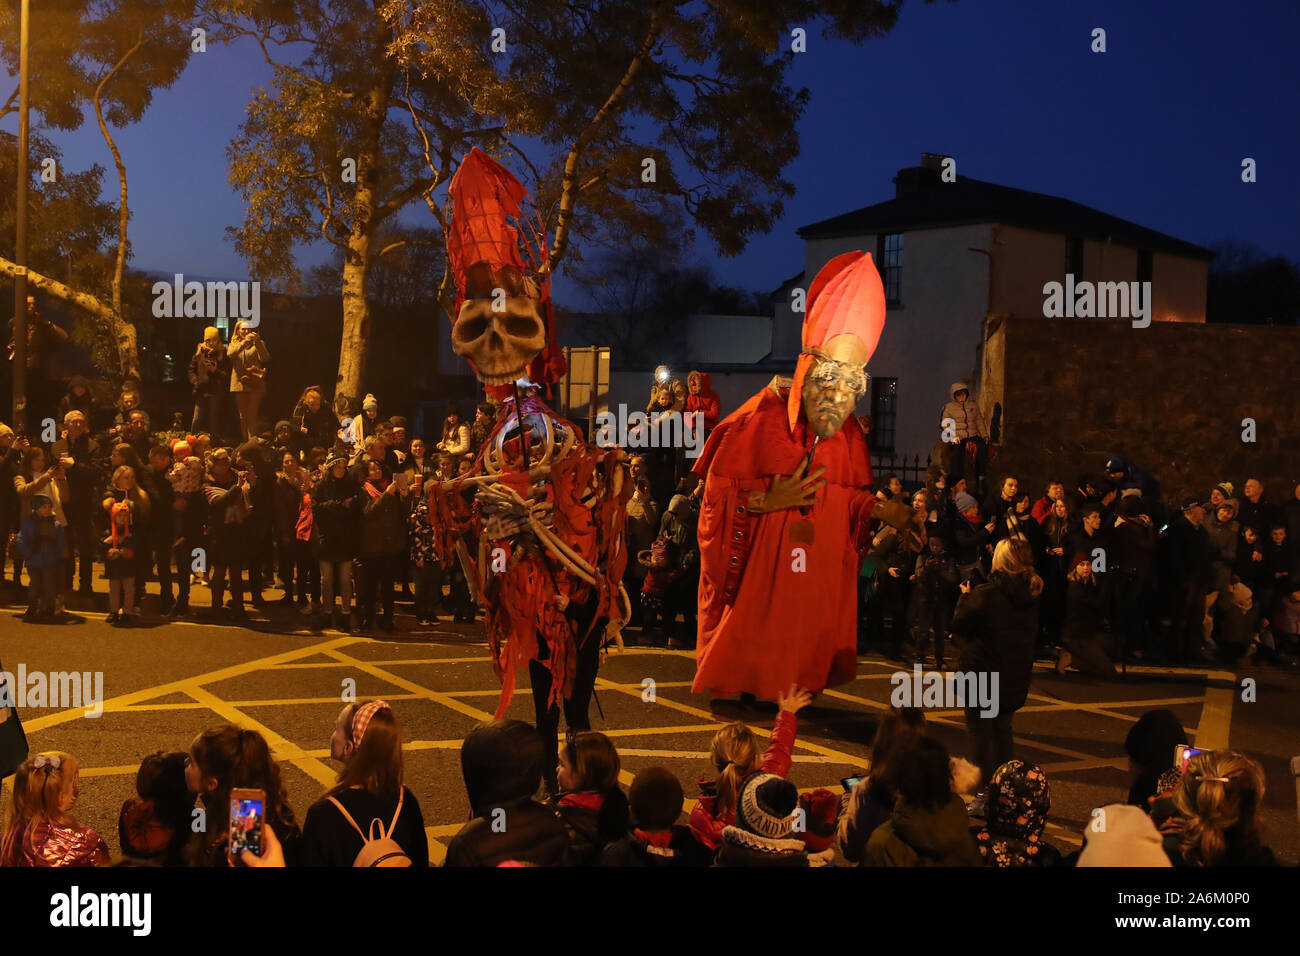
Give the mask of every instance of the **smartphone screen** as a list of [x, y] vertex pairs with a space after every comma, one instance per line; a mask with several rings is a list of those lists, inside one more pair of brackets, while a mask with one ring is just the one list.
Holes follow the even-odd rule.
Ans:
[[1204, 751], [1181, 744], [1176, 746], [1175, 753], [1175, 764], [1181, 772], [1185, 772], [1189, 764], [1192, 757]]
[[265, 798], [260, 791], [237, 791], [231, 795], [229, 853], [230, 857], [237, 860], [243, 850], [247, 849], [255, 855], [262, 856], [262, 832], [265, 816]]
[[842, 778], [841, 784], [846, 792], [851, 792], [866, 777], [862, 776], [852, 776], [854, 777]]

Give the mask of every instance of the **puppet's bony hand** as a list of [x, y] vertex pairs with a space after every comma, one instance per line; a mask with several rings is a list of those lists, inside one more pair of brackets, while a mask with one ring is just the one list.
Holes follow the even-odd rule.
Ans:
[[911, 506], [901, 501], [880, 501], [875, 504], [871, 512], [871, 517], [878, 519], [887, 525], [899, 530], [906, 528], [913, 519], [913, 511]]
[[749, 494], [747, 506], [750, 511], [763, 513], [799, 507], [810, 507], [816, 503], [816, 494], [827, 484], [822, 476], [829, 470], [825, 465], [809, 475], [804, 475], [809, 463], [809, 456], [805, 456], [793, 474], [787, 477], [778, 475], [773, 477], [771, 484], [766, 491], [754, 491]]

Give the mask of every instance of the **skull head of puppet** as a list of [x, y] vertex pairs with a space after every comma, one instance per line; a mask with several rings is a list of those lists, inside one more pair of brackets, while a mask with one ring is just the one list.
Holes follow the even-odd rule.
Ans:
[[867, 378], [864, 366], [870, 355], [866, 345], [854, 335], [843, 334], [834, 336], [814, 354], [813, 363], [803, 382], [801, 399], [805, 415], [813, 434], [822, 439], [829, 439], [837, 433], [854, 409], [857, 401], [866, 392]]
[[489, 386], [506, 384], [523, 376], [532, 359], [546, 347], [546, 331], [541, 311], [542, 303], [536, 282], [512, 265], [495, 270], [486, 262], [478, 262], [466, 271], [466, 292], [452, 330], [453, 352], [471, 360], [481, 381]]

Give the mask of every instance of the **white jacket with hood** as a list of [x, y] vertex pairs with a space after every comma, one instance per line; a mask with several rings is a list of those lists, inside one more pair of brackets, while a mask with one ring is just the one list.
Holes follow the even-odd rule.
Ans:
[[[951, 418], [954, 422], [956, 441], [977, 437], [989, 441], [989, 433], [983, 421], [979, 407], [966, 383], [959, 381], [953, 383], [949, 391], [953, 399], [944, 405], [940, 417], [940, 428], [945, 430], [944, 420]], [[963, 403], [956, 400], [955, 395], [964, 390], [968, 392], [968, 399]]]

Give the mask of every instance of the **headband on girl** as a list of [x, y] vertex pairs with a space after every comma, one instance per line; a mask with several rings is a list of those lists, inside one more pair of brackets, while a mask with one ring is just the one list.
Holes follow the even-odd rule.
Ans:
[[374, 715], [381, 710], [391, 710], [391, 706], [385, 701], [380, 700], [370, 702], [358, 708], [353, 717], [352, 724], [352, 739], [354, 746], [359, 745], [362, 740], [370, 722]]

